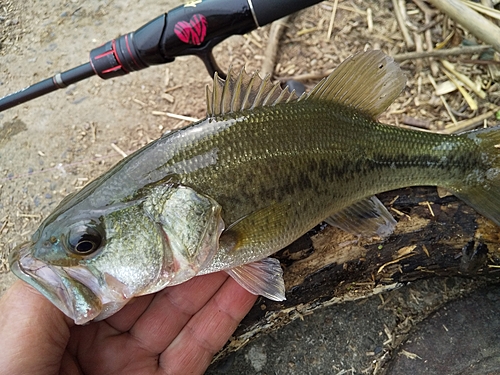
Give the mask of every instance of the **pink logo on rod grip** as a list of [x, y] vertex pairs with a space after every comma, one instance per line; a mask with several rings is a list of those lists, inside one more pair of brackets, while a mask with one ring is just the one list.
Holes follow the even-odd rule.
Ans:
[[201, 14], [194, 14], [189, 22], [183, 21], [176, 23], [174, 30], [175, 33], [182, 42], [191, 44], [196, 45], [200, 45], [204, 41], [206, 34], [206, 30], [208, 22], [205, 17]]

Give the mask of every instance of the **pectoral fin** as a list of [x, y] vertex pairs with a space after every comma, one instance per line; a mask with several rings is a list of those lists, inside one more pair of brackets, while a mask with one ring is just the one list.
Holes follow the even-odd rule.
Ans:
[[364, 199], [325, 219], [327, 223], [353, 234], [369, 237], [375, 235], [379, 236], [383, 238], [388, 236], [393, 232], [396, 222], [386, 208], [377, 197], [374, 196]]
[[227, 248], [229, 254], [238, 254], [242, 257], [245, 252], [245, 257], [249, 255], [247, 252], [251, 252], [266, 247], [280, 248], [284, 246], [284, 242], [291, 242], [288, 238], [284, 240], [283, 237], [293, 229], [294, 223], [294, 218], [290, 214], [292, 204], [287, 202], [281, 202], [267, 206], [252, 213], [229, 225], [221, 237], [221, 247]]
[[285, 300], [285, 289], [282, 270], [279, 261], [273, 258], [265, 258], [265, 259], [233, 268], [225, 271], [243, 287], [251, 293], [257, 295], [261, 295], [269, 299], [276, 301], [280, 301]]

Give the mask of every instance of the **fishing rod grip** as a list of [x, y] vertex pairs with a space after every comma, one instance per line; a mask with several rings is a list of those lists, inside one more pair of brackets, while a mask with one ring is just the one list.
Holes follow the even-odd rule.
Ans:
[[154, 65], [171, 62], [175, 57], [194, 54], [203, 58], [208, 55], [213, 46], [229, 36], [237, 34], [243, 34], [257, 28], [251, 9], [247, 0], [208, 0], [206, 1], [193, 1], [173, 9], [151, 21], [135, 31], [119, 37], [91, 51], [90, 56], [90, 62], [96, 74], [105, 79], [116, 77]]
[[216, 71], [220, 72], [211, 54], [212, 48], [223, 40], [233, 35], [241, 35], [282, 17], [322, 1], [320, 0], [205, 0], [195, 0], [173, 9], [151, 21], [134, 32], [129, 33], [109, 42], [91, 51], [90, 56], [90, 62], [96, 74], [105, 79], [122, 75], [154, 65], [171, 62], [178, 56], [189, 55], [197, 55], [203, 60], [211, 75]]

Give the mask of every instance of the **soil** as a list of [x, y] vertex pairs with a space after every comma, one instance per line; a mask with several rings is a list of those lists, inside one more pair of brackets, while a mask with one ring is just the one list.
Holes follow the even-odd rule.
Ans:
[[[167, 112], [200, 119], [205, 116], [205, 87], [211, 80], [200, 59], [190, 56], [176, 59], [173, 63], [154, 67], [119, 78], [105, 81], [95, 77], [0, 113], [0, 296], [15, 279], [8, 271], [7, 255], [17, 245], [29, 239], [39, 224], [66, 195], [80, 189], [123, 157], [158, 137], [166, 131], [188, 125], [187, 121], [169, 117]], [[330, 308], [256, 341], [225, 362], [213, 366], [211, 373], [311, 374], [324, 373], [346, 374], [381, 373], [389, 357], [386, 340], [394, 339], [395, 332], [407, 336], [418, 323], [451, 300], [467, 295], [483, 284], [461, 279], [450, 279], [416, 283], [386, 295]], [[136, 29], [153, 18], [181, 3], [173, 0], [144, 0], [140, 2], [128, 0], [40, 0], [35, 3], [16, 0], [2, 0], [0, 4], [0, 97], [88, 61], [88, 52], [109, 40]], [[327, 38], [334, 2], [324, 2], [292, 17], [280, 44], [274, 77], [282, 79], [310, 77], [304, 81], [308, 88], [349, 55], [365, 48], [378, 48], [394, 56], [408, 50], [397, 24], [390, 1], [368, 3], [358, 0], [339, 2], [331, 37]], [[420, 60], [402, 63], [403, 68], [408, 77], [408, 88], [381, 119], [389, 123], [408, 123], [431, 129], [444, 129], [452, 120], [428, 78], [435, 62]], [[269, 26], [247, 35], [232, 37], [215, 48], [214, 54], [219, 64], [225, 71], [231, 64], [236, 70], [244, 65], [248, 71], [259, 69], [263, 62]], [[452, 92], [446, 97], [458, 120], [471, 118], [494, 108], [499, 98], [497, 84], [489, 78], [487, 66], [466, 64], [461, 70], [482, 84], [489, 93], [489, 101], [481, 102], [478, 111], [470, 111], [460, 93]], [[458, 26], [449, 41], [451, 47], [464, 40], [475, 41], [466, 31]], [[432, 39], [443, 39], [447, 31], [439, 27], [449, 22], [443, 17], [429, 29]], [[408, 12], [418, 26], [425, 16], [412, 3], [408, 3]], [[434, 78], [440, 83], [446, 80], [439, 70]], [[489, 301], [498, 308], [499, 299], [495, 295]], [[422, 303], [407, 309], [413, 299]], [[492, 125], [495, 120], [490, 118], [485, 122]], [[464, 357], [465, 362], [478, 360]]]

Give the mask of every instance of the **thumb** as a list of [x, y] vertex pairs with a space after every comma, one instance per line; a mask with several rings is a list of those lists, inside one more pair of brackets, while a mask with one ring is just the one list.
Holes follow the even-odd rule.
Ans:
[[70, 334], [70, 321], [47, 299], [27, 284], [18, 280], [5, 294], [0, 301], [0, 342], [2, 342], [2, 349], [0, 353], [0, 368], [3, 373], [14, 374], [26, 373], [33, 374], [54, 374], [59, 373], [61, 362]]

